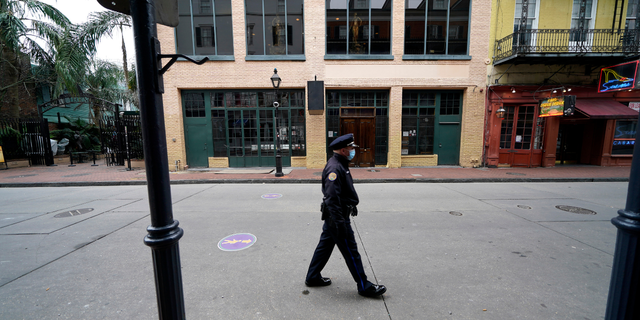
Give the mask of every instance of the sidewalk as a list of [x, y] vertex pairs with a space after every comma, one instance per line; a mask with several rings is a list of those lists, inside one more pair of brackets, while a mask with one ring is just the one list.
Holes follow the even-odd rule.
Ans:
[[[467, 168], [446, 166], [438, 167], [368, 168], [353, 168], [351, 172], [356, 183], [373, 183], [398, 182], [409, 183], [450, 182], [588, 182], [601, 181], [628, 181], [631, 167], [604, 167], [585, 165], [565, 165], [548, 168]], [[0, 187], [45, 187], [68, 186], [142, 185], [146, 184], [146, 170], [138, 168], [128, 171], [124, 166], [107, 166], [102, 162], [95, 167], [88, 163], [82, 163], [72, 167], [63, 164], [55, 166], [35, 166], [0, 170]], [[170, 172], [171, 184], [228, 183], [320, 183], [322, 169], [293, 168], [283, 168], [284, 177], [275, 177], [273, 167], [261, 168], [216, 168]]]

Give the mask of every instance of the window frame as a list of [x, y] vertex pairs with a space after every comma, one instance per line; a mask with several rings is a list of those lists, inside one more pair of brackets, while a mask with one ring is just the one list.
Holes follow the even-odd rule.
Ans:
[[[424, 12], [424, 23], [425, 27], [424, 38], [425, 36], [424, 43], [425, 49], [423, 54], [403, 54], [402, 59], [405, 60], [470, 60], [473, 58], [470, 54], [471, 30], [472, 4], [473, 0], [469, 0], [469, 13], [467, 19], [468, 24], [467, 31], [467, 47], [466, 54], [426, 54], [426, 45], [427, 43], [426, 38], [428, 34], [428, 18], [429, 10], [428, 5]], [[435, 0], [433, 10], [442, 11], [447, 10], [447, 28], [445, 40], [446, 42], [446, 47], [445, 51], [448, 52], [449, 41], [450, 19], [451, 14], [450, 5], [451, 0], [447, 0], [445, 3], [445, 9], [435, 8]], [[406, 17], [406, 5], [408, 0], [405, 0], [405, 19]], [[405, 24], [405, 33], [407, 29], [406, 21]], [[405, 38], [406, 40], [406, 33]]]
[[[389, 21], [389, 54], [371, 54], [371, 37], [369, 32], [368, 41], [368, 54], [349, 54], [349, 44], [350, 34], [348, 26], [349, 26], [350, 11], [351, 9], [349, 5], [350, 0], [345, 0], [347, 4], [346, 9], [347, 24], [346, 27], [346, 54], [327, 54], [327, 42], [325, 38], [325, 45], [324, 43], [325, 51], [324, 59], [327, 60], [394, 60], [393, 49], [393, 2], [391, 2]], [[365, 0], [368, 7], [368, 28], [370, 29], [372, 25], [372, 14], [371, 1]], [[327, 8], [325, 8], [325, 32], [331, 27], [327, 25], [327, 16], [328, 18]], [[359, 2], [355, 1], [353, 10], [363, 10], [355, 7], [355, 5]], [[404, 1], [402, 0], [394, 0], [397, 1]]]
[[[264, 0], [260, 0], [262, 7], [262, 35], [255, 35], [262, 37], [263, 49], [263, 54], [252, 55], [246, 54], [244, 59], [247, 61], [269, 61], [276, 60], [299, 61], [306, 61], [306, 53], [300, 54], [289, 54], [289, 45], [293, 45], [293, 35], [289, 33], [289, 29], [293, 30], [293, 26], [288, 23], [288, 17], [289, 13], [287, 9], [288, 7], [286, 0], [278, 0], [278, 13], [283, 13], [284, 15], [285, 34], [284, 38], [285, 46], [285, 54], [266, 54], [267, 50], [266, 36], [267, 32], [272, 33], [275, 26], [271, 26], [268, 31], [265, 25], [265, 19]], [[256, 0], [244, 0], [245, 10], [245, 33], [246, 43], [245, 41], [246, 52], [249, 53], [249, 45], [253, 43], [253, 36], [249, 42], [248, 31], [250, 24], [246, 18], [247, 12], [247, 2]], [[303, 9], [302, 14], [302, 47], [304, 52], [305, 47], [304, 28], [305, 13]], [[281, 12], [281, 3], [284, 3], [284, 12]], [[251, 30], [254, 30], [253, 25], [251, 25]]]
[[[210, 5], [212, 20], [212, 25], [206, 26], [211, 28], [212, 34], [212, 39], [211, 41], [213, 45], [215, 54], [201, 55], [195, 54], [197, 48], [204, 47], [197, 45], [198, 40], [196, 37], [196, 33], [198, 28], [194, 26], [194, 10], [198, 10], [201, 11], [202, 7], [194, 8], [193, 0], [189, 0], [190, 18], [190, 27], [192, 47], [191, 50], [191, 54], [185, 54], [187, 56], [191, 57], [197, 61], [206, 57], [213, 61], [235, 61], [234, 54], [218, 55], [218, 46], [217, 31], [219, 30], [217, 26], [216, 17], [215, 1], [220, 1], [218, 0], [210, 0]], [[178, 39], [178, 26], [174, 30], [174, 45], [176, 54], [184, 54], [184, 53], [179, 52]], [[180, 57], [177, 61], [187, 61], [187, 59]], [[233, 40], [231, 45], [233, 49]], [[230, 4], [232, 0], [228, 0]], [[231, 35], [233, 39], [233, 34], [231, 34]]]

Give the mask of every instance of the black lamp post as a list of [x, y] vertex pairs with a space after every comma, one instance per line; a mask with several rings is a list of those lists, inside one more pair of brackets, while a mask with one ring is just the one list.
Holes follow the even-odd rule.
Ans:
[[[640, 297], [640, 148], [636, 145], [634, 148], [625, 209], [618, 211], [619, 216], [612, 219], [612, 223], [618, 228], [617, 237], [613, 260], [612, 273], [605, 317], [606, 320], [621, 319], [638, 319], [640, 315], [640, 309], [637, 304]], [[636, 132], [636, 141], [640, 141], [640, 132]]]
[[281, 78], [277, 75], [277, 69], [274, 68], [274, 73], [270, 78], [273, 86], [275, 89], [275, 98], [273, 104], [275, 111], [275, 121], [274, 127], [276, 131], [276, 146], [275, 144], [276, 152], [276, 170], [275, 177], [283, 177], [282, 166], [282, 160], [280, 150], [280, 145], [279, 134], [280, 134], [277, 121], [278, 115], [279, 106], [278, 97], [278, 90], [281, 82]]

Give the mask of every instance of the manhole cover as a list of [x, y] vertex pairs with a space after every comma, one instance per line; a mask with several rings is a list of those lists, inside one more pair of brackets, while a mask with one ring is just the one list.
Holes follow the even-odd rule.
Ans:
[[272, 193], [268, 194], [265, 194], [261, 196], [261, 198], [266, 199], [277, 199], [282, 197], [282, 194]]
[[455, 216], [461, 216], [464, 215], [460, 212], [454, 211], [450, 211], [449, 214]]
[[533, 209], [529, 206], [525, 205], [517, 205], [518, 208], [525, 209]]
[[84, 214], [90, 212], [94, 210], [93, 208], [83, 208], [81, 209], [77, 209], [59, 213], [54, 216], [54, 218], [60, 218], [76, 216]]
[[511, 175], [525, 176], [527, 174], [520, 173], [510, 172], [505, 173]]
[[595, 215], [598, 213], [597, 212], [587, 209], [573, 206], [563, 205], [557, 205], [556, 207], [557, 209], [573, 213], [580, 214]]
[[255, 243], [257, 239], [254, 235], [247, 233], [237, 233], [239, 234], [234, 234], [226, 237], [219, 241], [218, 246], [219, 249], [225, 251], [237, 251], [245, 249], [249, 247]]

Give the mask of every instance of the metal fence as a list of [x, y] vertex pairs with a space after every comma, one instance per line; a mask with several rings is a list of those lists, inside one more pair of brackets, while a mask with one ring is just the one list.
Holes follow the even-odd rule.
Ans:
[[30, 165], [53, 165], [53, 156], [49, 136], [48, 121], [39, 119], [2, 119], [0, 122], [0, 145], [2, 148], [5, 161], [21, 159], [28, 159]]
[[121, 115], [123, 116], [103, 117], [99, 123], [100, 128], [101, 152], [104, 154], [107, 165], [124, 165], [127, 159], [144, 159], [140, 117], [139, 115]]
[[607, 53], [638, 54], [640, 35], [639, 30], [585, 29], [528, 29], [517, 31], [504, 38], [497, 41], [495, 49], [495, 62], [516, 55], [521, 54], [568, 53], [574, 53], [578, 54], [589, 53]]

